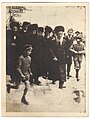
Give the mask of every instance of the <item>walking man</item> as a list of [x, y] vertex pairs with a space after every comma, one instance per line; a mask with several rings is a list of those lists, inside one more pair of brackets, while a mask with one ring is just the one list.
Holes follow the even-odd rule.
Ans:
[[73, 33], [73, 29], [71, 28], [67, 30], [69, 31], [67, 33], [69, 34], [65, 37], [64, 37], [66, 41], [65, 45], [66, 57], [67, 71], [67, 78], [68, 80], [70, 76], [71, 77], [70, 73], [72, 62], [72, 52], [69, 50], [71, 46], [72, 45], [74, 40]]
[[65, 81], [66, 81], [66, 67], [65, 52], [65, 40], [63, 39], [64, 35], [64, 27], [62, 26], [56, 26], [54, 30], [55, 34], [55, 41], [52, 42], [54, 42], [53, 49], [53, 60], [59, 63], [58, 64], [57, 66], [59, 67], [56, 69], [60, 70], [56, 72], [58, 72], [59, 86], [60, 90], [61, 89], [65, 87], [63, 86]]
[[72, 45], [70, 48], [70, 51], [74, 52], [73, 53], [74, 67], [76, 71], [76, 78], [78, 82], [79, 80], [79, 70], [80, 70], [83, 57], [84, 53], [85, 55], [84, 43], [81, 42], [81, 37], [76, 37], [76, 39], [77, 43]]

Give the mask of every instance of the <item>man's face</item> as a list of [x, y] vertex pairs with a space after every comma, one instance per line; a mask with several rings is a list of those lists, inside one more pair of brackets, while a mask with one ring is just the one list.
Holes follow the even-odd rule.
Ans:
[[32, 48], [31, 48], [27, 50], [25, 50], [25, 54], [28, 56], [31, 54]]
[[79, 44], [80, 43], [80, 39], [77, 39], [77, 43]]
[[46, 37], [46, 38], [50, 38], [50, 33], [48, 32], [45, 33]]
[[17, 32], [18, 30], [17, 26], [14, 26], [13, 31]]
[[37, 31], [35, 30], [33, 30], [32, 33], [34, 35], [36, 35]]
[[71, 30], [69, 30], [68, 33], [69, 36], [72, 36], [73, 35], [73, 31]]
[[80, 32], [79, 37], [83, 38], [83, 33], [81, 33]]
[[28, 25], [27, 25], [23, 27], [23, 30], [27, 30], [28, 29]]
[[41, 32], [37, 32], [37, 33], [39, 36], [43, 36], [43, 32], [39, 31]]
[[59, 31], [57, 34], [57, 38], [60, 39], [62, 37], [63, 33], [63, 31]]
[[76, 36], [79, 36], [79, 33], [76, 33]]

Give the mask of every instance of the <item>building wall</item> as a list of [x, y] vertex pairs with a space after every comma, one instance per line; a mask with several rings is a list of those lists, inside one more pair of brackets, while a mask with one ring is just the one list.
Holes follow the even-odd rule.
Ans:
[[25, 13], [20, 13], [20, 14], [18, 13], [14, 15], [15, 19], [20, 22], [26, 21], [30, 21], [32, 23], [36, 23], [40, 26], [50, 25], [50, 26], [54, 28], [57, 25], [64, 25], [67, 31], [68, 28], [73, 28], [74, 30], [78, 30], [84, 32], [85, 34], [85, 15], [86, 15], [85, 11], [85, 7], [69, 6], [71, 7], [62, 6], [56, 7], [58, 6], [47, 6], [49, 7], [45, 6], [29, 6], [25, 8], [28, 9], [23, 12]]

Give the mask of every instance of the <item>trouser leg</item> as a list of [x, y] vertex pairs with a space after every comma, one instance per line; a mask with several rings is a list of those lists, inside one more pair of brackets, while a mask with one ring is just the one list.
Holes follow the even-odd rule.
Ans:
[[80, 68], [81, 66], [81, 62], [80, 64], [78, 60], [77, 60], [75, 61], [74, 62], [74, 67], [76, 71], [76, 76], [78, 82], [79, 79], [79, 75], [78, 77]]
[[33, 79], [33, 75], [31, 75], [29, 81], [31, 85], [34, 83]]
[[59, 86], [59, 87], [63, 85], [66, 80], [66, 65], [64, 64], [60, 64], [59, 67], [60, 73]]
[[71, 64], [69, 63], [67, 63], [67, 78], [68, 80], [70, 76]]
[[67, 75], [68, 77], [70, 72], [71, 66], [71, 64], [67, 64]]
[[76, 69], [76, 78], [78, 78], [79, 69]]

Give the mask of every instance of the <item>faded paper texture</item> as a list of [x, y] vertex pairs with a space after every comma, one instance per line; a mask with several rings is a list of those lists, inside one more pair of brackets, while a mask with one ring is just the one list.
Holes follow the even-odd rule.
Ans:
[[[88, 114], [88, 3], [3, 3], [2, 6], [2, 24], [3, 28], [2, 33], [2, 53], [3, 51], [2, 58], [2, 62], [3, 60], [2, 66], [3, 70], [2, 71], [2, 113], [3, 116], [74, 116], [87, 116]], [[10, 66], [13, 59], [10, 59], [9, 54], [10, 56], [10, 52], [7, 48], [7, 43], [8, 45], [10, 38], [10, 34], [8, 38], [7, 35], [9, 30], [10, 32], [10, 17], [13, 16], [14, 20], [18, 22], [22, 25], [25, 20], [25, 22], [29, 22], [32, 24], [38, 24], [39, 27], [45, 27], [47, 25], [51, 27], [53, 29], [57, 26], [63, 25], [65, 29], [64, 33], [65, 33], [66, 36], [67, 34], [68, 29], [72, 28], [75, 36], [75, 32], [78, 31], [82, 33], [83, 37], [83, 42], [85, 46], [85, 54], [83, 58], [79, 75], [80, 80], [78, 81], [77, 81], [75, 76], [74, 61], [72, 60], [71, 70], [70, 73], [72, 76], [68, 80], [66, 76], [66, 80], [65, 84], [66, 88], [58, 89], [59, 84], [59, 80], [55, 81], [55, 84], [52, 84], [52, 80], [49, 80], [48, 77], [44, 78], [41, 75], [38, 80], [41, 82], [41, 86], [37, 85], [29, 86], [27, 95], [26, 96], [27, 101], [28, 99], [29, 105], [26, 105], [21, 102], [21, 97], [22, 97], [25, 86], [23, 82], [20, 83], [18, 89], [11, 89], [9, 93], [7, 91], [7, 86], [8, 84], [12, 86], [16, 84], [12, 83], [11, 75], [8, 71]], [[9, 62], [9, 64], [7, 66], [5, 62]], [[13, 56], [15, 55], [14, 53]]]

